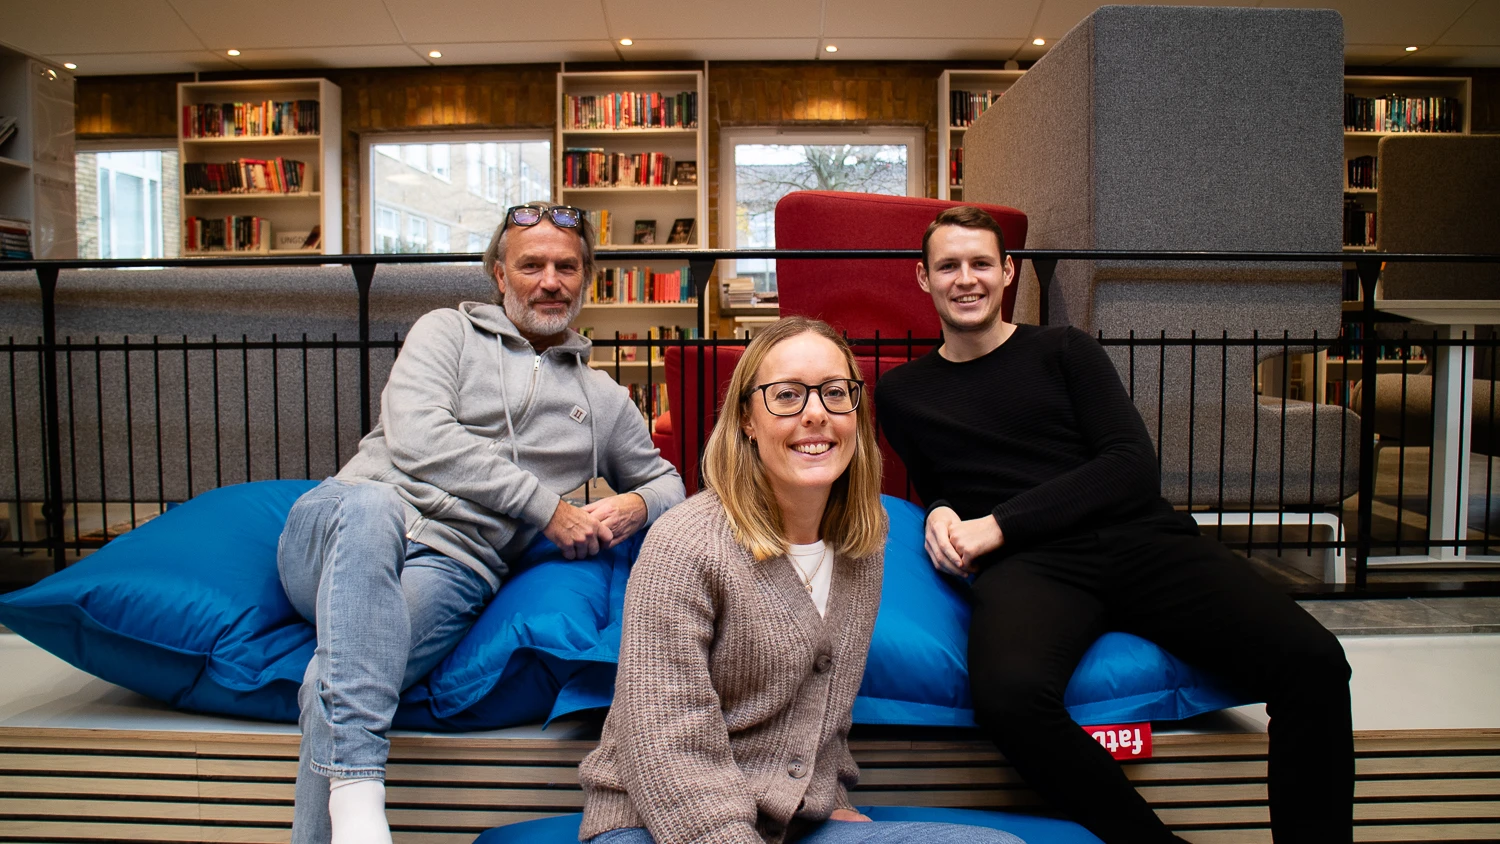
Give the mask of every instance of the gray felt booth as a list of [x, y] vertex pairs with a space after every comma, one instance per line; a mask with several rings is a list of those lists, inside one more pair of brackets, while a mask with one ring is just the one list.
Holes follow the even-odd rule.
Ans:
[[[1382, 138], [1378, 147], [1377, 244], [1385, 252], [1500, 253], [1500, 136], [1472, 136], [1408, 135]], [[1387, 263], [1380, 280], [1381, 299], [1500, 299], [1500, 265], [1448, 263]], [[1377, 376], [1376, 430], [1383, 442], [1395, 441], [1412, 446], [1429, 446], [1432, 441], [1432, 380], [1430, 364], [1425, 372], [1405, 376], [1394, 372]], [[1475, 349], [1472, 418], [1472, 451], [1494, 455], [1500, 443], [1500, 409], [1494, 406], [1496, 352], [1487, 344]], [[1384, 325], [1381, 336], [1392, 339], [1404, 338], [1414, 344], [1432, 332], [1431, 327]], [[1492, 326], [1480, 326], [1476, 333], [1484, 339], [1496, 336]]]
[[[1341, 245], [1343, 28], [1339, 14], [1324, 10], [1105, 6], [1081, 22], [978, 119], [965, 138], [965, 196], [974, 201], [1014, 206], [1029, 215], [1029, 249], [1213, 250], [1338, 252]], [[1340, 407], [1256, 396], [1255, 360], [1282, 354], [1281, 338], [1334, 338], [1340, 326], [1341, 270], [1338, 264], [1062, 261], [1049, 291], [1049, 323], [1067, 323], [1110, 338], [1139, 337], [1268, 338], [1267, 346], [1184, 346], [1110, 349], [1159, 448], [1164, 493], [1172, 502], [1233, 510], [1309, 508], [1334, 504], [1357, 490], [1358, 417]], [[1016, 308], [1022, 322], [1039, 318], [1036, 271], [1027, 261]]]
[[[252, 480], [328, 476], [354, 453], [360, 436], [359, 350], [341, 349], [302, 349], [301, 341], [358, 340], [358, 293], [352, 270], [346, 266], [64, 271], [57, 287], [57, 338], [72, 345], [59, 355], [63, 498], [84, 501], [181, 501], [212, 487]], [[0, 453], [0, 500], [41, 501], [44, 496], [40, 354], [0, 347], [0, 438], [14, 444], [10, 453]], [[388, 341], [403, 335], [422, 313], [466, 300], [491, 300], [495, 291], [479, 264], [411, 265], [378, 266], [371, 289], [371, 338]], [[39, 286], [33, 272], [0, 272], [0, 344], [37, 345], [42, 329]], [[285, 348], [129, 351], [94, 349], [94, 344], [174, 342], [193, 341], [284, 343]], [[379, 398], [396, 353], [387, 347], [371, 352], [371, 421], [378, 419]]]

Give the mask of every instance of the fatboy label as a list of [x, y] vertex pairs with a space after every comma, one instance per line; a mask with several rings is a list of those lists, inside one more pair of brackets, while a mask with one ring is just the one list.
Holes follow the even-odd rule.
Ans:
[[569, 413], [569, 417], [574, 421], [581, 424], [587, 416], [587, 412], [582, 407], [575, 405]]
[[1151, 724], [1147, 722], [1135, 724], [1118, 724], [1087, 726], [1082, 728], [1088, 733], [1117, 760], [1142, 759], [1151, 758], [1152, 752]]

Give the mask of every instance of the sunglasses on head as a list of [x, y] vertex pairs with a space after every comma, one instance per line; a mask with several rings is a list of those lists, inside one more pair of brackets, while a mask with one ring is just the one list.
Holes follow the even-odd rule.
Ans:
[[506, 224], [522, 227], [536, 226], [545, 216], [558, 228], [577, 228], [581, 226], [585, 211], [571, 206], [556, 206], [544, 207], [533, 205], [518, 205], [507, 209], [505, 217]]

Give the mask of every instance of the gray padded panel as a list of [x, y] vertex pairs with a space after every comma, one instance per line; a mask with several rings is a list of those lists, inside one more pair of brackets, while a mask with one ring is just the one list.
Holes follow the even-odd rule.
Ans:
[[[1382, 138], [1378, 148], [1377, 242], [1383, 252], [1500, 253], [1500, 136], [1409, 135]], [[1389, 263], [1383, 271], [1381, 285], [1383, 298], [1402, 299], [1456, 298], [1461, 299], [1492, 299], [1500, 294], [1500, 264]]]
[[[300, 341], [358, 340], [357, 288], [348, 266], [251, 268], [188, 268], [136, 271], [64, 271], [58, 284], [58, 340], [75, 346], [59, 356], [64, 496], [84, 500], [181, 500], [218, 485], [276, 477], [323, 477], [335, 471], [355, 451], [360, 435], [357, 349], [340, 349], [336, 368], [331, 349], [300, 349]], [[0, 436], [9, 434], [16, 448], [0, 455], [0, 499], [37, 500], [43, 498], [40, 358], [35, 352], [10, 355], [0, 348]], [[377, 268], [371, 291], [371, 337], [389, 341], [428, 310], [494, 295], [480, 267], [472, 265], [388, 265]], [[41, 331], [40, 297], [34, 273], [0, 273], [0, 341], [35, 342]], [[124, 351], [93, 351], [93, 342], [180, 342], [185, 335], [190, 341], [279, 341], [284, 349], [220, 350], [216, 367], [213, 350], [131, 351], [127, 378]], [[377, 349], [371, 355], [372, 420], [378, 418], [378, 399], [395, 356], [393, 350]], [[15, 424], [8, 406], [15, 383]], [[8, 358], [17, 364], [12, 380]]]

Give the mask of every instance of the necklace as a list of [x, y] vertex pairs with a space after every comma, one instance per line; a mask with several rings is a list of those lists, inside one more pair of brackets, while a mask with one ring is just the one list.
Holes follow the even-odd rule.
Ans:
[[[814, 589], [813, 583], [821, 569], [827, 556], [826, 546], [813, 553], [800, 554], [788, 548], [788, 556], [792, 563], [799, 579], [803, 583], [806, 593], [811, 594]], [[811, 558], [817, 556], [817, 562], [812, 571], [805, 574], [801, 560]]]

